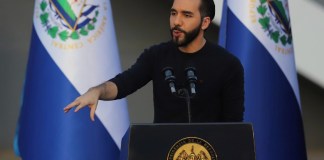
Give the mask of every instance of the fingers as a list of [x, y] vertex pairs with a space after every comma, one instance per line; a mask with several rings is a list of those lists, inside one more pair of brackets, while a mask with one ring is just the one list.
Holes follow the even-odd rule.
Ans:
[[77, 112], [81, 109], [86, 106], [86, 104], [82, 104], [80, 103], [74, 111], [75, 112]]
[[78, 105], [80, 105], [80, 102], [76, 100], [74, 101], [68, 105], [64, 108], [64, 112], [67, 113], [69, 110]]
[[96, 121], [95, 120], [94, 116], [95, 118], [96, 105], [95, 103], [94, 105], [90, 106], [90, 118], [92, 121]]
[[69, 112], [72, 108], [76, 107], [74, 111], [74, 112], [78, 112], [78, 111], [86, 106], [89, 106], [90, 110], [90, 118], [93, 122], [95, 119], [95, 112], [97, 107], [98, 101], [97, 99], [94, 99], [90, 96], [81, 96], [77, 98], [73, 101], [73, 102], [69, 104], [63, 109], [65, 113]]

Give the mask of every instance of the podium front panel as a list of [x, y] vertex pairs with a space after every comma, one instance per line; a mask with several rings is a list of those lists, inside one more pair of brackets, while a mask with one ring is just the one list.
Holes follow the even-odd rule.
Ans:
[[131, 125], [127, 134], [123, 140], [122, 153], [121, 160], [172, 160], [181, 159], [185, 160], [190, 158], [197, 160], [202, 160], [206, 159], [213, 160], [255, 160], [255, 152], [253, 132], [252, 125], [245, 123], [216, 123], [214, 124], [135, 124]]

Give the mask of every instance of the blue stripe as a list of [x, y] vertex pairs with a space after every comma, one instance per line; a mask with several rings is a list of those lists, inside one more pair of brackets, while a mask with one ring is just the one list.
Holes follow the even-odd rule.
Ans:
[[227, 12], [228, 8], [226, 4], [227, 4], [227, 0], [224, 0], [223, 3], [222, 11], [222, 15], [220, 27], [219, 38], [219, 45], [224, 46], [222, 47], [226, 48], [226, 42], [227, 34], [226, 36], [227, 30]]
[[78, 29], [83, 27], [87, 25], [87, 24], [92, 20], [88, 18], [86, 19], [81, 23], [78, 24], [76, 28], [77, 31]]
[[121, 148], [120, 159], [118, 160], [128, 160], [129, 158], [129, 150], [130, 134], [130, 129], [131, 131], [130, 126], [127, 131], [123, 137], [122, 140], [122, 144]]
[[93, 4], [90, 8], [82, 13], [82, 16], [87, 16], [97, 8], [99, 6], [94, 6]]
[[103, 125], [97, 118], [95, 122], [90, 122], [88, 109], [81, 110], [76, 114], [64, 114], [63, 107], [80, 95], [64, 75], [49, 55], [37, 36], [34, 28], [33, 28], [30, 52], [25, 83], [24, 94], [19, 123], [18, 141], [19, 149], [22, 159], [27, 160], [104, 160], [115, 160], [119, 158], [119, 150], [112, 138]]
[[228, 8], [227, 13], [227, 28], [222, 30], [227, 32], [220, 34], [227, 37], [221, 37], [222, 39], [226, 39], [224, 46], [232, 53], [236, 55], [241, 61], [244, 67], [245, 73], [245, 122], [252, 122], [255, 134], [256, 150], [256, 155], [258, 160], [306, 160], [306, 152], [301, 114], [298, 103], [292, 88], [285, 76], [275, 61], [260, 42], [253, 35], [237, 18]]

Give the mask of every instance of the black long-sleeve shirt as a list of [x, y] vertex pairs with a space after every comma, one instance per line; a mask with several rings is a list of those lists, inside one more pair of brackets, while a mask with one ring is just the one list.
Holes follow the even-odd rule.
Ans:
[[116, 84], [118, 89], [118, 94], [116, 99], [123, 98], [132, 93], [146, 84], [153, 79], [154, 105], [154, 123], [177, 123], [188, 122], [187, 107], [185, 99], [178, 98], [171, 93], [169, 85], [165, 80], [165, 76], [162, 71], [165, 67], [169, 67], [173, 68], [176, 79], [175, 83], [177, 89], [188, 87], [185, 70], [188, 67], [195, 67], [197, 79], [196, 90], [197, 94], [191, 99], [191, 104], [192, 122], [239, 122], [243, 120], [244, 104], [244, 87], [243, 68], [240, 62], [236, 57], [217, 45], [207, 42], [202, 49], [194, 53], [184, 53], [179, 50], [176, 45], [171, 42], [168, 42], [153, 46], [143, 52], [132, 67], [110, 80]]

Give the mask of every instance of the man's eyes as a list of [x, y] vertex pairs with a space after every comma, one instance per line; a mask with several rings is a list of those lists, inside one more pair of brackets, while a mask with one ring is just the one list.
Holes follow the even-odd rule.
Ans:
[[189, 18], [193, 16], [190, 14], [185, 14], [185, 17]]
[[[193, 17], [193, 15], [189, 13], [182, 13], [183, 16], [187, 18]], [[173, 11], [172, 12], [171, 10], [170, 15], [175, 16], [177, 15], [177, 12]]]

